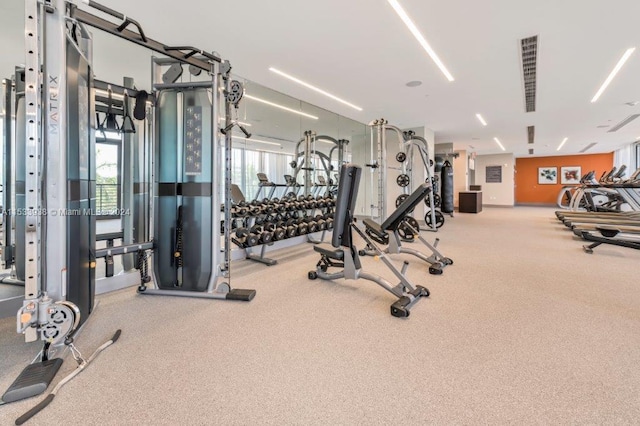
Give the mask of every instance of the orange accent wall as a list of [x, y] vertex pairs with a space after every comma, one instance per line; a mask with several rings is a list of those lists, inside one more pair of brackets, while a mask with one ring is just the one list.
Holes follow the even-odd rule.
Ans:
[[[597, 179], [606, 170], [610, 170], [613, 166], [613, 153], [608, 153], [604, 154], [594, 154], [525, 158], [517, 158], [515, 165], [515, 203], [538, 204], [556, 204], [559, 192], [563, 185], [561, 183], [561, 167], [565, 166], [580, 166], [582, 175], [591, 170], [595, 170]], [[538, 167], [557, 167], [558, 184], [538, 184]]]

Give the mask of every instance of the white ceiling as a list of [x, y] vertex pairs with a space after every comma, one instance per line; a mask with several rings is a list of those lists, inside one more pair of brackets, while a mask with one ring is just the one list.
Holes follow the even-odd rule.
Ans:
[[[191, 45], [218, 52], [231, 61], [235, 72], [258, 83], [364, 123], [380, 116], [401, 127], [427, 126], [435, 131], [437, 142], [453, 142], [457, 149], [468, 149], [471, 144], [479, 154], [500, 153], [492, 137], [498, 137], [510, 153], [527, 155], [526, 126], [536, 125], [535, 155], [554, 155], [564, 136], [569, 138], [561, 153], [574, 153], [593, 142], [599, 142], [590, 152], [610, 151], [640, 138], [640, 118], [613, 134], [596, 126], [615, 124], [631, 114], [640, 113], [640, 105], [630, 107], [624, 103], [640, 99], [640, 49], [637, 50], [596, 104], [589, 101], [627, 47], [640, 46], [638, 23], [640, 4], [637, 0], [586, 1], [582, 0], [500, 0], [480, 1], [458, 0], [400, 0], [404, 7], [456, 79], [449, 83], [413, 38], [386, 0], [272, 0], [204, 1], [182, 0], [102, 0], [103, 3], [139, 21], [149, 36], [166, 44]], [[118, 81], [124, 73], [144, 82], [149, 79], [149, 52], [96, 33], [94, 70], [99, 78]], [[0, 72], [9, 76], [15, 63], [22, 62], [22, 0], [3, 0], [0, 6], [0, 32], [3, 48]], [[537, 113], [524, 113], [518, 39], [539, 34]], [[288, 72], [364, 108], [361, 113], [269, 72], [269, 66]], [[405, 83], [418, 79], [424, 83], [416, 88], [406, 88]], [[483, 128], [474, 114], [482, 113], [489, 125]]]

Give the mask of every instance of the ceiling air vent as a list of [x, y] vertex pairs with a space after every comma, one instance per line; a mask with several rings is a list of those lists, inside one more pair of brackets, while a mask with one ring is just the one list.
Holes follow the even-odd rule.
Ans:
[[640, 117], [640, 114], [634, 114], [629, 116], [608, 130], [608, 132], [615, 132], [637, 118]]
[[521, 54], [525, 102], [525, 108], [526, 112], [534, 112], [536, 109], [536, 83], [538, 48], [538, 35], [526, 38], [520, 40], [521, 48]]
[[530, 155], [533, 155], [534, 153], [534, 149], [529, 149], [528, 151]]
[[597, 144], [597, 142], [593, 142], [595, 143], [592, 143], [586, 146], [586, 147], [579, 151], [579, 152], [583, 153], [590, 149]]
[[528, 142], [529, 144], [533, 144], [534, 142], [535, 130], [535, 126], [528, 126], [527, 128]]

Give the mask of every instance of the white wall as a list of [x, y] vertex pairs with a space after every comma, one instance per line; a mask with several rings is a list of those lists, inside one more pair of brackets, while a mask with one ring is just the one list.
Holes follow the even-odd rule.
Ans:
[[[482, 185], [483, 199], [483, 205], [514, 206], [514, 173], [515, 159], [513, 154], [498, 154], [496, 155], [485, 155], [476, 157], [475, 178], [475, 185]], [[502, 183], [486, 183], [486, 166], [496, 166], [498, 165], [502, 166]]]

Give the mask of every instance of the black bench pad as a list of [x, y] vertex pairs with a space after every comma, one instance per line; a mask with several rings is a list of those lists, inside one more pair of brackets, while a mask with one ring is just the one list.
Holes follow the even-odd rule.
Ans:
[[369, 218], [363, 220], [363, 222], [366, 228], [381, 238], [385, 238], [387, 234], [380, 224]]
[[341, 248], [334, 248], [331, 244], [325, 243], [314, 245], [314, 250], [319, 253], [333, 259], [342, 260], [344, 257], [344, 250]]

